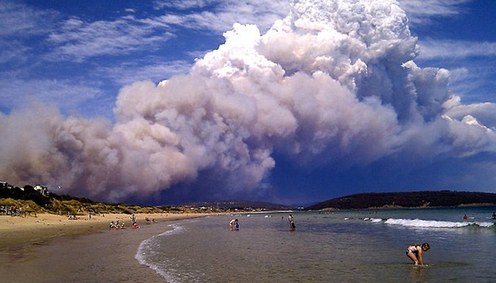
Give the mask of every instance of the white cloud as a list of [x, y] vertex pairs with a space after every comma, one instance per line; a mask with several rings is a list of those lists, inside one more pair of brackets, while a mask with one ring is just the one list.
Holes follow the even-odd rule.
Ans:
[[496, 74], [493, 65], [496, 60], [496, 42], [477, 42], [446, 40], [439, 40], [429, 39], [419, 42], [420, 50], [417, 60], [425, 65], [429, 65], [442, 66], [450, 70], [450, 87], [454, 93], [461, 96], [467, 102], [474, 102], [495, 101], [494, 96], [494, 88], [496, 85], [491, 78]]
[[[253, 0], [249, 1], [188, 1], [164, 2], [160, 4], [161, 8], [165, 8], [163, 16], [140, 18], [136, 12], [111, 20], [102, 20], [90, 22], [74, 17], [61, 21], [62, 15], [55, 11], [47, 10], [37, 10], [33, 8], [12, 2], [4, 1], [0, 3], [0, 28], [0, 36], [12, 37], [4, 41], [1, 58], [10, 60], [15, 59], [20, 60], [31, 55], [10, 49], [7, 43], [19, 38], [28, 38], [34, 35], [41, 36], [37, 41], [38, 52], [43, 52], [48, 46], [48, 52], [43, 56], [46, 60], [58, 62], [67, 61], [73, 61], [80, 62], [92, 57], [105, 56], [129, 55], [135, 52], [157, 50], [170, 39], [179, 35], [185, 29], [209, 31], [215, 34], [220, 34], [230, 29], [235, 22], [248, 23], [255, 23], [262, 29], [268, 29], [274, 21], [286, 15], [288, 11], [288, 1], [270, 1]], [[197, 8], [186, 13], [170, 11], [171, 7], [182, 9]]]
[[211, 0], [156, 0], [155, 2], [154, 0], [154, 5], [155, 9], [174, 8], [174, 9], [185, 10], [190, 9], [203, 8], [208, 5], [211, 5], [211, 3], [215, 3], [219, 1]]
[[418, 58], [423, 60], [438, 59], [464, 59], [472, 57], [496, 57], [496, 42], [477, 42], [467, 41], [445, 40], [438, 40], [430, 39], [420, 41], [420, 54]]
[[159, 19], [169, 24], [180, 24], [184, 27], [192, 29], [196, 29], [209, 30], [216, 33], [221, 33], [232, 28], [233, 23], [256, 24], [262, 30], [268, 29], [275, 20], [283, 18], [288, 14], [289, 10], [288, 0], [280, 0], [272, 1], [258, 0], [240, 1], [231, 0], [227, 1], [171, 1], [161, 2], [160, 8], [174, 8], [184, 10], [195, 8], [187, 13], [184, 11], [174, 17], [175, 14], [169, 10], [163, 10], [167, 14]]
[[466, 62], [462, 64], [467, 66], [465, 67], [450, 69], [450, 87], [455, 95], [460, 96], [465, 103], [477, 103], [490, 101], [495, 102], [495, 96], [494, 98], [496, 83], [491, 79], [494, 75], [494, 71], [491, 66], [485, 64]]
[[464, 13], [463, 6], [467, 3], [474, 1], [475, 0], [398, 0], [401, 6], [406, 12], [408, 16], [410, 22], [415, 25], [427, 25], [431, 24], [434, 18], [445, 17], [453, 17]]
[[446, 115], [447, 115], [455, 119], [461, 120], [465, 117], [470, 116], [475, 117], [479, 121], [488, 127], [493, 128], [491, 129], [496, 130], [496, 103], [479, 103], [466, 105], [462, 104], [459, 101], [447, 109]]
[[184, 61], [170, 61], [162, 63], [125, 63], [118, 66], [110, 67], [104, 67], [97, 70], [104, 76], [109, 77], [116, 82], [122, 85], [130, 84], [137, 81], [151, 80], [157, 83], [158, 82], [176, 75], [186, 74], [190, 71], [191, 63]]
[[10, 79], [2, 78], [0, 82], [3, 87], [0, 93], [0, 98], [2, 105], [14, 109], [23, 107], [30, 100], [35, 99], [41, 102], [49, 104], [55, 104], [66, 111], [70, 113], [78, 112], [78, 108], [83, 104], [88, 101], [99, 98], [103, 95], [101, 90], [93, 85], [75, 84], [71, 81], [28, 79]]
[[19, 3], [11, 1], [0, 1], [0, 36], [4, 36], [25, 37], [38, 34], [44, 34], [54, 27], [52, 24], [59, 15], [57, 12], [50, 10], [41, 11]]
[[53, 32], [49, 35], [48, 42], [53, 45], [54, 49], [52, 53], [49, 57], [53, 60], [72, 58], [78, 61], [82, 61], [86, 58], [95, 56], [128, 54], [132, 52], [149, 48], [156, 49], [158, 44], [162, 44], [173, 36], [166, 31], [153, 29], [152, 25], [135, 20], [132, 16], [112, 21], [99, 21], [88, 23], [80, 19], [74, 18], [65, 21], [59, 31]]
[[260, 26], [267, 28], [276, 20], [287, 14], [287, 1], [272, 1], [268, 3], [264, 1], [254, 1], [242, 2], [236, 1], [211, 3], [198, 1], [182, 2], [163, 3], [162, 7], [168, 8], [172, 6], [182, 9], [193, 6], [198, 8], [215, 7], [213, 11], [196, 10], [189, 14], [174, 14], [167, 10], [165, 15], [147, 18], [140, 18], [130, 15], [111, 21], [104, 21], [86, 22], [78, 18], [72, 18], [65, 21], [57, 31], [53, 31], [49, 34], [48, 41], [53, 47], [53, 52], [47, 57], [54, 61], [73, 59], [80, 62], [89, 57], [129, 54], [135, 51], [157, 49], [159, 44], [163, 44], [183, 28], [209, 30], [220, 33], [231, 28], [233, 23], [239, 22], [246, 23], [256, 23]]
[[[53, 50], [48, 58], [55, 61], [64, 60], [71, 60], [82, 61], [89, 57], [122, 55], [144, 50], [154, 50], [171, 38], [177, 36], [182, 29], [207, 30], [218, 34], [230, 29], [234, 23], [256, 23], [261, 29], [268, 29], [274, 21], [286, 15], [288, 11], [287, 1], [267, 1], [251, 0], [253, 1], [203, 2], [199, 1], [185, 2], [172, 2], [162, 3], [161, 8], [168, 8], [173, 7], [183, 9], [193, 6], [199, 9], [186, 13], [174, 13], [169, 10], [164, 10], [165, 14], [157, 17], [142, 18], [132, 15], [113, 20], [86, 22], [78, 18], [71, 18], [62, 23], [59, 29], [49, 34], [48, 41], [52, 46]], [[203, 10], [207, 7], [214, 9]]]
[[21, 42], [16, 40], [9, 40], [11, 41], [6, 41], [0, 44], [1, 48], [0, 53], [0, 63], [10, 63], [12, 67], [14, 64], [26, 62], [28, 59], [27, 53], [28, 55], [32, 49]]
[[12, 68], [14, 73], [19, 72], [19, 66], [26, 62], [29, 62], [39, 50], [36, 50], [33, 44], [33, 38], [36, 38], [35, 42], [42, 41], [47, 34], [56, 27], [56, 22], [60, 15], [58, 12], [50, 10], [38, 10], [26, 5], [17, 2], [15, 1], [0, 1], [0, 63], [6, 63], [5, 67]]

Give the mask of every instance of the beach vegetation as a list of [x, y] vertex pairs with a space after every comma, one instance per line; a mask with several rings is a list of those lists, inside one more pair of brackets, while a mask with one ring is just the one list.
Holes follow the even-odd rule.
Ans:
[[222, 201], [200, 202], [171, 206], [145, 206], [121, 203], [108, 203], [95, 201], [84, 197], [77, 197], [64, 194], [61, 195], [49, 192], [47, 187], [39, 185], [33, 186], [27, 185], [22, 188], [16, 187], [2, 181], [0, 184], [0, 205], [11, 206], [27, 211], [37, 213], [51, 213], [60, 215], [77, 216], [91, 214], [122, 213], [122, 214], [145, 213], [204, 213], [208, 212], [212, 213], [225, 212], [261, 211], [290, 209], [286, 206], [262, 202], [244, 201]]

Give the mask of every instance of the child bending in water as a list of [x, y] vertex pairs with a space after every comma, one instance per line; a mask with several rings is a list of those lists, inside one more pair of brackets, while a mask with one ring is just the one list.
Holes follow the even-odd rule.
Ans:
[[406, 254], [414, 263], [416, 266], [420, 263], [423, 267], [424, 263], [423, 256], [423, 252], [429, 251], [430, 247], [428, 243], [424, 243], [422, 244], [413, 244], [407, 247]]

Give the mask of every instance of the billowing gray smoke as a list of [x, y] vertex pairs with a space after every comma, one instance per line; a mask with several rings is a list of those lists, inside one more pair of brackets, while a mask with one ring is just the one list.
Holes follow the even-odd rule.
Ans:
[[201, 172], [211, 172], [217, 177], [215, 189], [226, 194], [247, 190], [256, 190], [267, 175], [277, 164], [273, 157], [276, 152], [303, 166], [333, 164], [344, 166], [366, 165], [394, 154], [408, 155], [410, 159], [446, 155], [462, 157], [485, 151], [495, 151], [496, 139], [494, 131], [475, 120], [448, 90], [449, 72], [443, 69], [420, 68], [413, 61], [418, 53], [416, 38], [410, 34], [405, 14], [395, 1], [377, 0], [346, 1], [294, 0], [290, 14], [286, 18], [276, 22], [268, 32], [262, 35], [256, 26], [235, 24], [232, 30], [225, 33], [226, 43], [197, 61], [188, 75], [173, 77], [157, 85], [146, 81], [124, 87], [119, 94], [115, 108], [116, 123], [100, 119], [65, 118], [56, 109], [34, 103], [26, 110], [19, 109], [0, 117], [1, 146], [0, 151], [0, 176], [13, 184], [42, 183], [55, 187], [60, 186], [65, 192], [114, 201], [137, 197], [151, 197], [175, 185], [188, 183], [192, 186]]

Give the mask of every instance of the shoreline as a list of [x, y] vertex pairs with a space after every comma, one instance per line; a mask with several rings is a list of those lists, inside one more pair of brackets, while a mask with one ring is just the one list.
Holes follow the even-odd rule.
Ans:
[[[130, 215], [124, 214], [111, 214], [103, 216], [92, 216], [91, 219], [68, 220], [67, 217], [48, 214], [40, 214], [36, 217], [31, 216], [23, 217], [0, 216], [0, 274], [8, 282], [164, 282], [164, 278], [146, 266], [140, 264], [135, 258], [140, 243], [145, 240], [167, 230], [169, 224], [173, 221], [203, 217], [214, 214], [177, 214], [135, 214], [140, 229], [132, 229]], [[126, 229], [109, 230], [109, 222], [116, 219], [124, 221], [126, 225]], [[155, 223], [145, 221], [146, 216], [150, 219], [155, 219]]]

